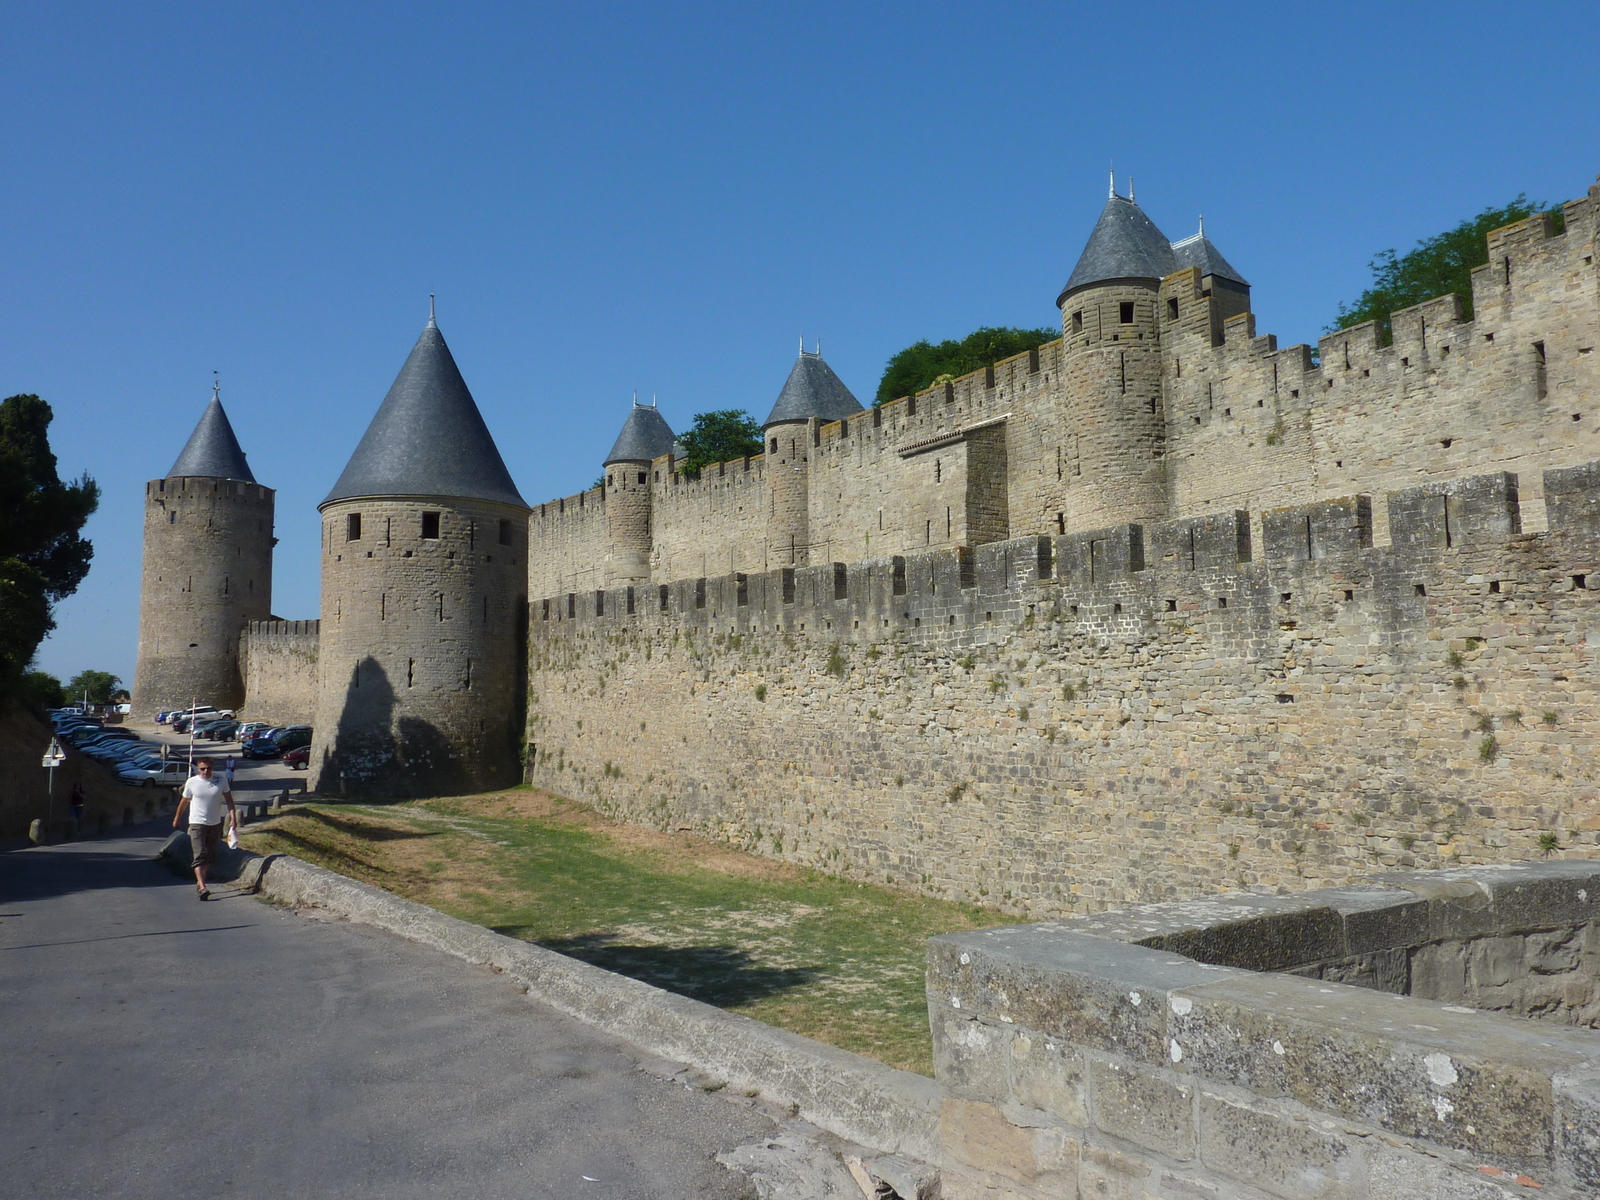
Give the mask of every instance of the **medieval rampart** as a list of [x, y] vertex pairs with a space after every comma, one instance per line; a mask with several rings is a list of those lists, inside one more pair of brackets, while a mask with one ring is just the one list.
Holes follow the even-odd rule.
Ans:
[[250, 621], [242, 631], [240, 651], [248, 699], [243, 714], [252, 720], [269, 720], [279, 724], [311, 722], [315, 712], [320, 620], [275, 621]]
[[1522, 533], [1519, 479], [1504, 472], [1428, 484], [1381, 499], [1393, 544], [1374, 546], [1375, 504], [1363, 495], [1286, 508], [882, 558], [551, 597], [533, 603], [531, 676], [532, 779], [632, 819], [699, 830], [770, 855], [1037, 916], [1231, 889], [1319, 886], [1375, 870], [1499, 862], [1592, 847], [1600, 825], [1593, 648], [1600, 631], [1590, 573], [1600, 571], [1600, 464], [1545, 473], [1543, 533]]
[[[1541, 471], [1600, 456], [1600, 270], [1595, 263], [1599, 187], [1562, 209], [1497, 230], [1489, 236], [1490, 262], [1472, 277], [1473, 320], [1463, 321], [1459, 298], [1446, 296], [1394, 315], [1391, 346], [1372, 323], [1324, 336], [1316, 350], [1259, 335], [1238, 294], [1212, 294], [1195, 267], [1168, 276], [1157, 291], [1106, 286], [1068, 298], [1060, 316], [1065, 339], [843, 421], [782, 428], [781, 469], [804, 474], [807, 540], [792, 561], [859, 563], [879, 556], [1096, 528], [1116, 521], [1120, 503], [1148, 510], [1153, 520], [1308, 503], [1358, 492], [1383, 492], [1493, 468], [1525, 476], [1526, 529], [1541, 529]], [[651, 581], [776, 569], [769, 526], [778, 517], [768, 455], [709, 468], [696, 483], [680, 479], [669, 456], [651, 464]], [[605, 491], [601, 489], [541, 506], [534, 517], [533, 596], [606, 585]], [[1373, 532], [1377, 545], [1388, 543], [1387, 512], [1379, 506]]]

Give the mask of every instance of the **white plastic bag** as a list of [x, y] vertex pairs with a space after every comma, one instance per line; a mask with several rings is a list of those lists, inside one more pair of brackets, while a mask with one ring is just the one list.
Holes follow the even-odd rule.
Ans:
[[239, 843], [236, 826], [230, 824], [227, 835], [226, 841], [230, 849], [238, 849]]

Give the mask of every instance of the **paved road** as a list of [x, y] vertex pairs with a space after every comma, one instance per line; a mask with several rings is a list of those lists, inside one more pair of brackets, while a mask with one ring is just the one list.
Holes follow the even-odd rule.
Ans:
[[309, 919], [221, 888], [203, 905], [192, 888], [152, 862], [161, 827], [149, 826], [138, 836], [0, 853], [0, 1189], [0, 1195], [24, 1197], [232, 1197], [731, 1198], [747, 1195], [747, 1183], [711, 1160], [715, 1152], [767, 1136], [772, 1126], [756, 1112], [645, 1073], [623, 1045], [535, 1004], [503, 978], [362, 926]]

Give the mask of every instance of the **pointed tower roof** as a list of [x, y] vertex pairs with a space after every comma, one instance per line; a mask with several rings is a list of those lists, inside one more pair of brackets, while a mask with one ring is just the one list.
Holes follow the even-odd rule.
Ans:
[[803, 420], [815, 417], [829, 421], [843, 419], [863, 411], [863, 407], [818, 352], [808, 354], [802, 347], [799, 357], [764, 424]]
[[1246, 287], [1250, 286], [1247, 280], [1224, 258], [1204, 232], [1202, 224], [1200, 232], [1186, 239], [1172, 244], [1172, 250], [1176, 259], [1176, 269], [1199, 267], [1202, 276], [1212, 275], [1238, 283]]
[[218, 396], [215, 392], [195, 429], [166, 477], [203, 477], [228, 479], [252, 483], [256, 482]]
[[1057, 300], [1058, 307], [1074, 292], [1089, 286], [1121, 279], [1130, 279], [1158, 281], [1179, 268], [1173, 250], [1165, 236], [1131, 198], [1113, 194], [1108, 201], [1075, 268]]
[[321, 504], [362, 496], [437, 496], [487, 500], [526, 508], [435, 321], [431, 317], [337, 482]]
[[675, 435], [656, 407], [643, 405], [635, 402], [603, 466], [622, 461], [649, 461], [673, 451], [676, 440]]

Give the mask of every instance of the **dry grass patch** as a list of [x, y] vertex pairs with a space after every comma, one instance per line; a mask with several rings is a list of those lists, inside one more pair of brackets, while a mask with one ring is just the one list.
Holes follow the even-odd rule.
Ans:
[[908, 1069], [932, 1074], [924, 983], [924, 943], [930, 935], [995, 923], [983, 909], [901, 893], [728, 849], [699, 837], [624, 826], [558, 796], [519, 789], [504, 793], [376, 806], [308, 805], [251, 830], [245, 843], [259, 852], [287, 851], [470, 921], [691, 997]]

